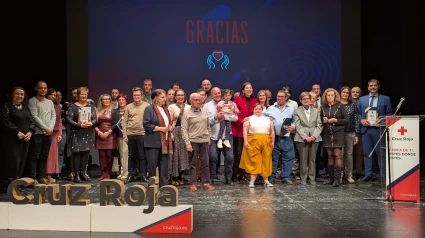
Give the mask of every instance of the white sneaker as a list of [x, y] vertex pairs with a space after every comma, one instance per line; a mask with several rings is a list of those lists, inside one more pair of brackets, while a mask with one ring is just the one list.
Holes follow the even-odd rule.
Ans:
[[227, 148], [231, 148], [231, 146], [229, 140], [224, 140], [223, 143]]
[[219, 140], [218, 140], [217, 144], [217, 148], [222, 149], [223, 148], [223, 144], [221, 139]]
[[274, 187], [274, 185], [267, 180], [264, 182], [264, 186], [267, 187]]
[[249, 188], [254, 188], [255, 186], [253, 181], [249, 182]]

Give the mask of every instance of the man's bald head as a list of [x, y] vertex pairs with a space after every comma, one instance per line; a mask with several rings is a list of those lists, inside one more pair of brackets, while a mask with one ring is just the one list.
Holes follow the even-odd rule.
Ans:
[[217, 87], [213, 87], [211, 90], [211, 98], [216, 102], [222, 101], [221, 100], [222, 96], [221, 93], [221, 89]]

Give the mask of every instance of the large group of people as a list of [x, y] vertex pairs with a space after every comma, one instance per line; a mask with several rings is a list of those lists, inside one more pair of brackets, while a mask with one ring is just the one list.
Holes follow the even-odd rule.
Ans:
[[[224, 173], [224, 183], [230, 185], [237, 182], [246, 183], [250, 189], [260, 182], [266, 187], [273, 187], [277, 180], [288, 185], [294, 184], [294, 178], [299, 178], [301, 185], [317, 185], [318, 171], [326, 171], [329, 178], [325, 183], [337, 187], [343, 183], [355, 183], [356, 179], [366, 182], [372, 180], [372, 158], [368, 156], [380, 136], [379, 127], [370, 122], [371, 115], [382, 116], [393, 114], [389, 97], [378, 93], [379, 81], [371, 78], [368, 83], [369, 94], [362, 97], [360, 87], [343, 87], [338, 91], [333, 88], [326, 89], [322, 96], [320, 85], [316, 84], [298, 96], [299, 103], [291, 99], [291, 89], [286, 86], [278, 91], [274, 103], [270, 90], [261, 90], [255, 95], [253, 85], [249, 82], [244, 83], [239, 91], [214, 87], [209, 79], [202, 80], [200, 89], [187, 95], [177, 82], [168, 89], [153, 89], [152, 79], [145, 79], [141, 87], [132, 88], [132, 102], [128, 104], [130, 98], [115, 88], [99, 97], [97, 104], [89, 99], [89, 89], [85, 87], [73, 88], [71, 92], [74, 100], [69, 103], [62, 102], [62, 92], [48, 87], [46, 82], [38, 81], [35, 87], [36, 95], [28, 100], [25, 90], [20, 87], [14, 88], [9, 102], [4, 104], [0, 116], [5, 144], [2, 179], [9, 182], [22, 177], [34, 178], [34, 185], [55, 183], [57, 179], [65, 179], [62, 172], [68, 153], [70, 157], [70, 172], [67, 178], [75, 183], [92, 180], [87, 173], [90, 151], [97, 148], [102, 175], [97, 180], [108, 179], [115, 175], [126, 183], [138, 181], [147, 182], [150, 177], [157, 176], [160, 186], [171, 184], [175, 186], [189, 185], [190, 191], [197, 191], [199, 181], [201, 189], [214, 190], [214, 185], [220, 178], [220, 174]], [[376, 150], [381, 177], [385, 172], [381, 151]], [[224, 171], [220, 170], [221, 155], [224, 159]], [[118, 169], [113, 169], [113, 164], [119, 164]], [[363, 170], [365, 176], [359, 177]]]

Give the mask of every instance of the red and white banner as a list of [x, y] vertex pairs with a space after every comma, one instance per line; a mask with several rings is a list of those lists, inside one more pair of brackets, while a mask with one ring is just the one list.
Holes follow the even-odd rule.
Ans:
[[[419, 138], [420, 133], [419, 122], [419, 117], [409, 116], [400, 116], [396, 117], [386, 117], [386, 124], [389, 128], [389, 148], [390, 157], [391, 177], [391, 191], [392, 195], [395, 200], [412, 200], [420, 202], [420, 167], [419, 160], [420, 162], [419, 151], [420, 147]], [[389, 193], [390, 186], [389, 181], [389, 176], [388, 161], [386, 161], [386, 184], [387, 196]]]
[[[0, 229], [21, 230], [77, 231], [106, 232], [131, 232], [144, 235], [147, 233], [166, 233], [189, 234], [193, 232], [193, 205], [179, 205], [175, 207], [154, 206], [155, 208], [150, 214], [145, 214], [142, 210], [150, 208], [147, 206], [127, 206], [129, 205], [117, 206], [112, 205], [104, 206], [99, 206], [99, 204], [92, 204], [85, 206], [53, 205], [46, 203], [41, 205], [25, 204], [14, 204], [10, 202], [0, 202]], [[30, 214], [48, 214], [42, 219], [34, 219]], [[163, 237], [168, 237], [164, 234]]]

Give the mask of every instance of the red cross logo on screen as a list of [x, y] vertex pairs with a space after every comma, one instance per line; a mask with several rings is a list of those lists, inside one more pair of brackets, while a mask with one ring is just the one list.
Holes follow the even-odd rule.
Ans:
[[402, 136], [403, 136], [406, 131], [407, 133], [407, 129], [403, 128], [405, 127], [403, 126], [402, 125], [400, 129], [398, 129], [398, 132], [400, 132]]

